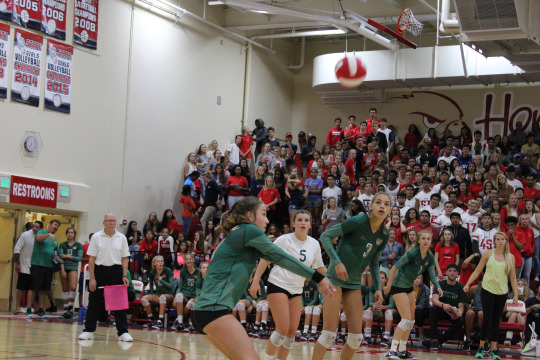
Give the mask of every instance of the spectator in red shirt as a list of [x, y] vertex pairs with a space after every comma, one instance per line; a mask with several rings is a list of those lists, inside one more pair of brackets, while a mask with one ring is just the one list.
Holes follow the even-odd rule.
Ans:
[[524, 278], [528, 284], [530, 281], [530, 275], [532, 268], [533, 257], [535, 248], [535, 241], [534, 232], [530, 225], [530, 215], [524, 213], [519, 216], [519, 224], [515, 230], [523, 233], [525, 241], [524, 247], [522, 248], [521, 253], [523, 260], [523, 264], [522, 273], [517, 276], [519, 278]]
[[[164, 212], [160, 225], [159, 233], [163, 228], [167, 228], [172, 235], [176, 237], [176, 234], [179, 230], [179, 225], [173, 214], [173, 211], [170, 209], [166, 209]], [[191, 192], [191, 188], [190, 186], [190, 190]]]
[[252, 154], [251, 152], [254, 144], [253, 139], [250, 132], [249, 127], [245, 126], [244, 126], [242, 130], [243, 130], [241, 137], [240, 152], [240, 156], [241, 160], [243, 158], [247, 160], [248, 166], [249, 168], [251, 165]]
[[249, 190], [248, 182], [246, 178], [240, 174], [243, 172], [241, 168], [238, 164], [233, 167], [233, 173], [227, 180], [226, 184], [226, 188], [228, 191], [228, 202], [229, 210], [234, 204], [234, 203], [242, 199]]
[[454, 237], [452, 231], [449, 229], [444, 229], [442, 233], [442, 237], [440, 242], [436, 245], [435, 250], [435, 261], [439, 263], [440, 270], [442, 275], [446, 275], [446, 270], [449, 264], [459, 264], [459, 245], [454, 242]]
[[196, 205], [190, 195], [191, 193], [191, 187], [185, 184], [182, 190], [182, 195], [179, 201], [183, 206], [182, 218], [184, 227], [183, 230], [184, 237], [186, 238], [189, 231], [192, 219], [193, 213], [196, 209]]
[[267, 175], [265, 181], [265, 186], [261, 190], [258, 195], [258, 196], [266, 206], [267, 213], [267, 217], [270, 223], [276, 224], [278, 219], [277, 220], [278, 215], [276, 212], [276, 205], [280, 200], [280, 195], [275, 185], [273, 175]]
[[[348, 119], [349, 123], [349, 124], [344, 130], [344, 140], [348, 142], [355, 142], [357, 137], [360, 135], [360, 128], [356, 123], [356, 118], [354, 115], [350, 115]], [[367, 133], [365, 137], [367, 138]], [[367, 128], [367, 123], [366, 126]], [[365, 133], [365, 128], [364, 131]]]
[[425, 210], [423, 210], [420, 214], [420, 223], [418, 224], [414, 227], [417, 232], [423, 231], [426, 230], [431, 232], [433, 237], [432, 239], [432, 243], [434, 243], [438, 242], [439, 238], [439, 232], [437, 228], [431, 224], [431, 215], [429, 211]]
[[374, 108], [370, 108], [369, 112], [370, 116], [366, 121], [367, 125], [367, 135], [371, 134], [372, 132], [371, 123], [374, 121], [381, 123], [380, 122], [379, 118], [377, 118], [377, 109], [373, 107]]
[[525, 246], [526, 240], [525, 234], [521, 231], [517, 230], [518, 217], [513, 216], [508, 216], [504, 221], [508, 228], [507, 232], [509, 240], [509, 249], [510, 253], [514, 256], [515, 262], [516, 274], [520, 274], [523, 266], [523, 260], [521, 252]]
[[343, 140], [343, 130], [341, 127], [341, 118], [337, 117], [334, 121], [335, 125], [334, 128], [330, 129], [327, 136], [326, 142], [331, 148], [335, 148], [335, 144]]
[[404, 141], [404, 146], [408, 149], [410, 154], [415, 155], [416, 155], [417, 147], [418, 143], [422, 140], [422, 137], [417, 127], [413, 124], [412, 123], [409, 127], [408, 132], [405, 136]]
[[[474, 253], [464, 260], [463, 265], [462, 263], [459, 281], [462, 285], [466, 285], [470, 277], [476, 268], [480, 260], [481, 256], [479, 253]], [[476, 279], [470, 286], [477, 285], [479, 280], [480, 279]]]
[[536, 184], [536, 175], [531, 173], [529, 173], [526, 177], [526, 184], [523, 190], [524, 190], [524, 199], [529, 199], [533, 200], [538, 196], [540, 195], [540, 190], [535, 188]]

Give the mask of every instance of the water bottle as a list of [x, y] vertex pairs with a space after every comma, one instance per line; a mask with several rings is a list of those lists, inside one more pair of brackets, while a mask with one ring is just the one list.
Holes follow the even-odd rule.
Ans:
[[59, 263], [59, 259], [57, 251], [54, 251], [53, 257], [53, 261], [56, 265], [57, 264]]

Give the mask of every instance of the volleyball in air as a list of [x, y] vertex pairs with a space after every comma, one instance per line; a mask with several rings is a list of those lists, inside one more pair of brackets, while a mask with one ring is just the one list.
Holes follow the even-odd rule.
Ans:
[[360, 86], [363, 82], [366, 76], [367, 72], [365, 65], [360, 58], [354, 54], [346, 54], [344, 58], [340, 59], [337, 63], [335, 67], [335, 74], [337, 79], [342, 86], [346, 88], [354, 88]]

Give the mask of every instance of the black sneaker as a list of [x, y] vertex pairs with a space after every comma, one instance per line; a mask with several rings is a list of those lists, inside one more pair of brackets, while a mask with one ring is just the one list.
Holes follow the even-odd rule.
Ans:
[[384, 338], [382, 339], [380, 344], [385, 347], [389, 347], [391, 344], [391, 343], [390, 339], [386, 338]]
[[336, 343], [339, 344], [344, 344], [346, 342], [345, 335], [341, 334], [336, 338]]
[[69, 312], [71, 311], [67, 310], [62, 314], [62, 318], [66, 319], [70, 319], [74, 316]]
[[385, 356], [385, 358], [390, 359], [401, 359], [400, 356], [400, 354], [396, 351], [392, 351], [391, 349]]
[[52, 304], [54, 305], [51, 305], [48, 309], [47, 307], [46, 312], [52, 313], [53, 312], [57, 312], [57, 308], [56, 305]]
[[163, 329], [164, 326], [162, 321], [160, 320], [159, 320], [153, 324], [152, 327], [154, 329], [160, 330]]
[[180, 331], [184, 329], [184, 325], [178, 321], [178, 317], [173, 323], [173, 326], [172, 324], [171, 329], [176, 331]]
[[361, 343], [361, 345], [368, 345], [372, 343], [372, 338], [370, 337], [364, 337]]
[[263, 329], [261, 328], [258, 330], [253, 331], [252, 336], [259, 338], [263, 338], [265, 335], [266, 331]]
[[426, 349], [430, 349], [431, 347], [431, 341], [427, 340], [425, 340], [421, 342], [421, 346]]
[[308, 336], [307, 340], [311, 343], [312, 342], [317, 342], [317, 338], [316, 333], [310, 333]]
[[189, 324], [189, 326], [184, 329], [186, 331], [192, 333], [190, 332], [195, 332], [195, 330], [192, 325], [193, 324]]
[[144, 328], [152, 328], [154, 324], [154, 323], [153, 319], [149, 319], [148, 322], [143, 325]]
[[467, 340], [466, 342], [465, 340], [463, 347], [463, 351], [468, 352], [471, 350], [472, 341], [471, 340]]
[[48, 317], [46, 313], [43, 309], [39, 309], [37, 313], [38, 316], [43, 319]]
[[399, 352], [398, 352], [400, 360], [401, 359], [408, 359], [412, 360], [417, 359], [417, 356], [416, 356], [412, 354], [406, 350], [403, 351]]
[[307, 341], [308, 339], [308, 334], [304, 332], [304, 333], [301, 334], [300, 339], [302, 341]]
[[31, 308], [29, 308], [31, 307], [27, 308], [26, 313], [26, 317], [28, 318], [32, 318], [33, 314], [33, 312]]
[[439, 350], [440, 346], [438, 341], [436, 340], [434, 341], [432, 341], [430, 346], [430, 350]]

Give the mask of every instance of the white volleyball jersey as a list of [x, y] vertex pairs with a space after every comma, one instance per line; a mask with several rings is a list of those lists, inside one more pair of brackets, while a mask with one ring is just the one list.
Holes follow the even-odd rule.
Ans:
[[477, 229], [479, 221], [479, 218], [481, 214], [480, 212], [475, 213], [477, 214], [471, 215], [470, 216], [469, 211], [466, 211], [465, 213], [461, 215], [462, 225], [472, 234]]
[[423, 190], [421, 190], [416, 194], [415, 198], [418, 200], [419, 204], [419, 208], [422, 208], [430, 205], [431, 201], [431, 196], [436, 193], [435, 191], [431, 190], [431, 191], [427, 193]]
[[477, 241], [480, 252], [482, 254], [485, 252], [494, 248], [494, 235], [499, 231], [494, 228], [488, 231], [478, 228], [472, 233], [472, 242]]
[[[321, 248], [318, 241], [309, 236], [305, 241], [298, 240], [292, 232], [278, 237], [273, 243], [287, 253], [295, 257], [308, 267], [315, 269], [324, 266], [321, 253]], [[304, 278], [280, 267], [275, 264], [269, 275], [268, 282], [273, 284], [286, 290], [292, 294], [301, 294], [304, 284]]]
[[421, 207], [419, 210], [420, 212], [427, 211], [430, 213], [430, 221], [433, 226], [435, 222], [438, 217], [443, 213], [444, 209], [445, 208], [441, 205], [437, 206], [439, 207], [433, 208], [430, 206]]

